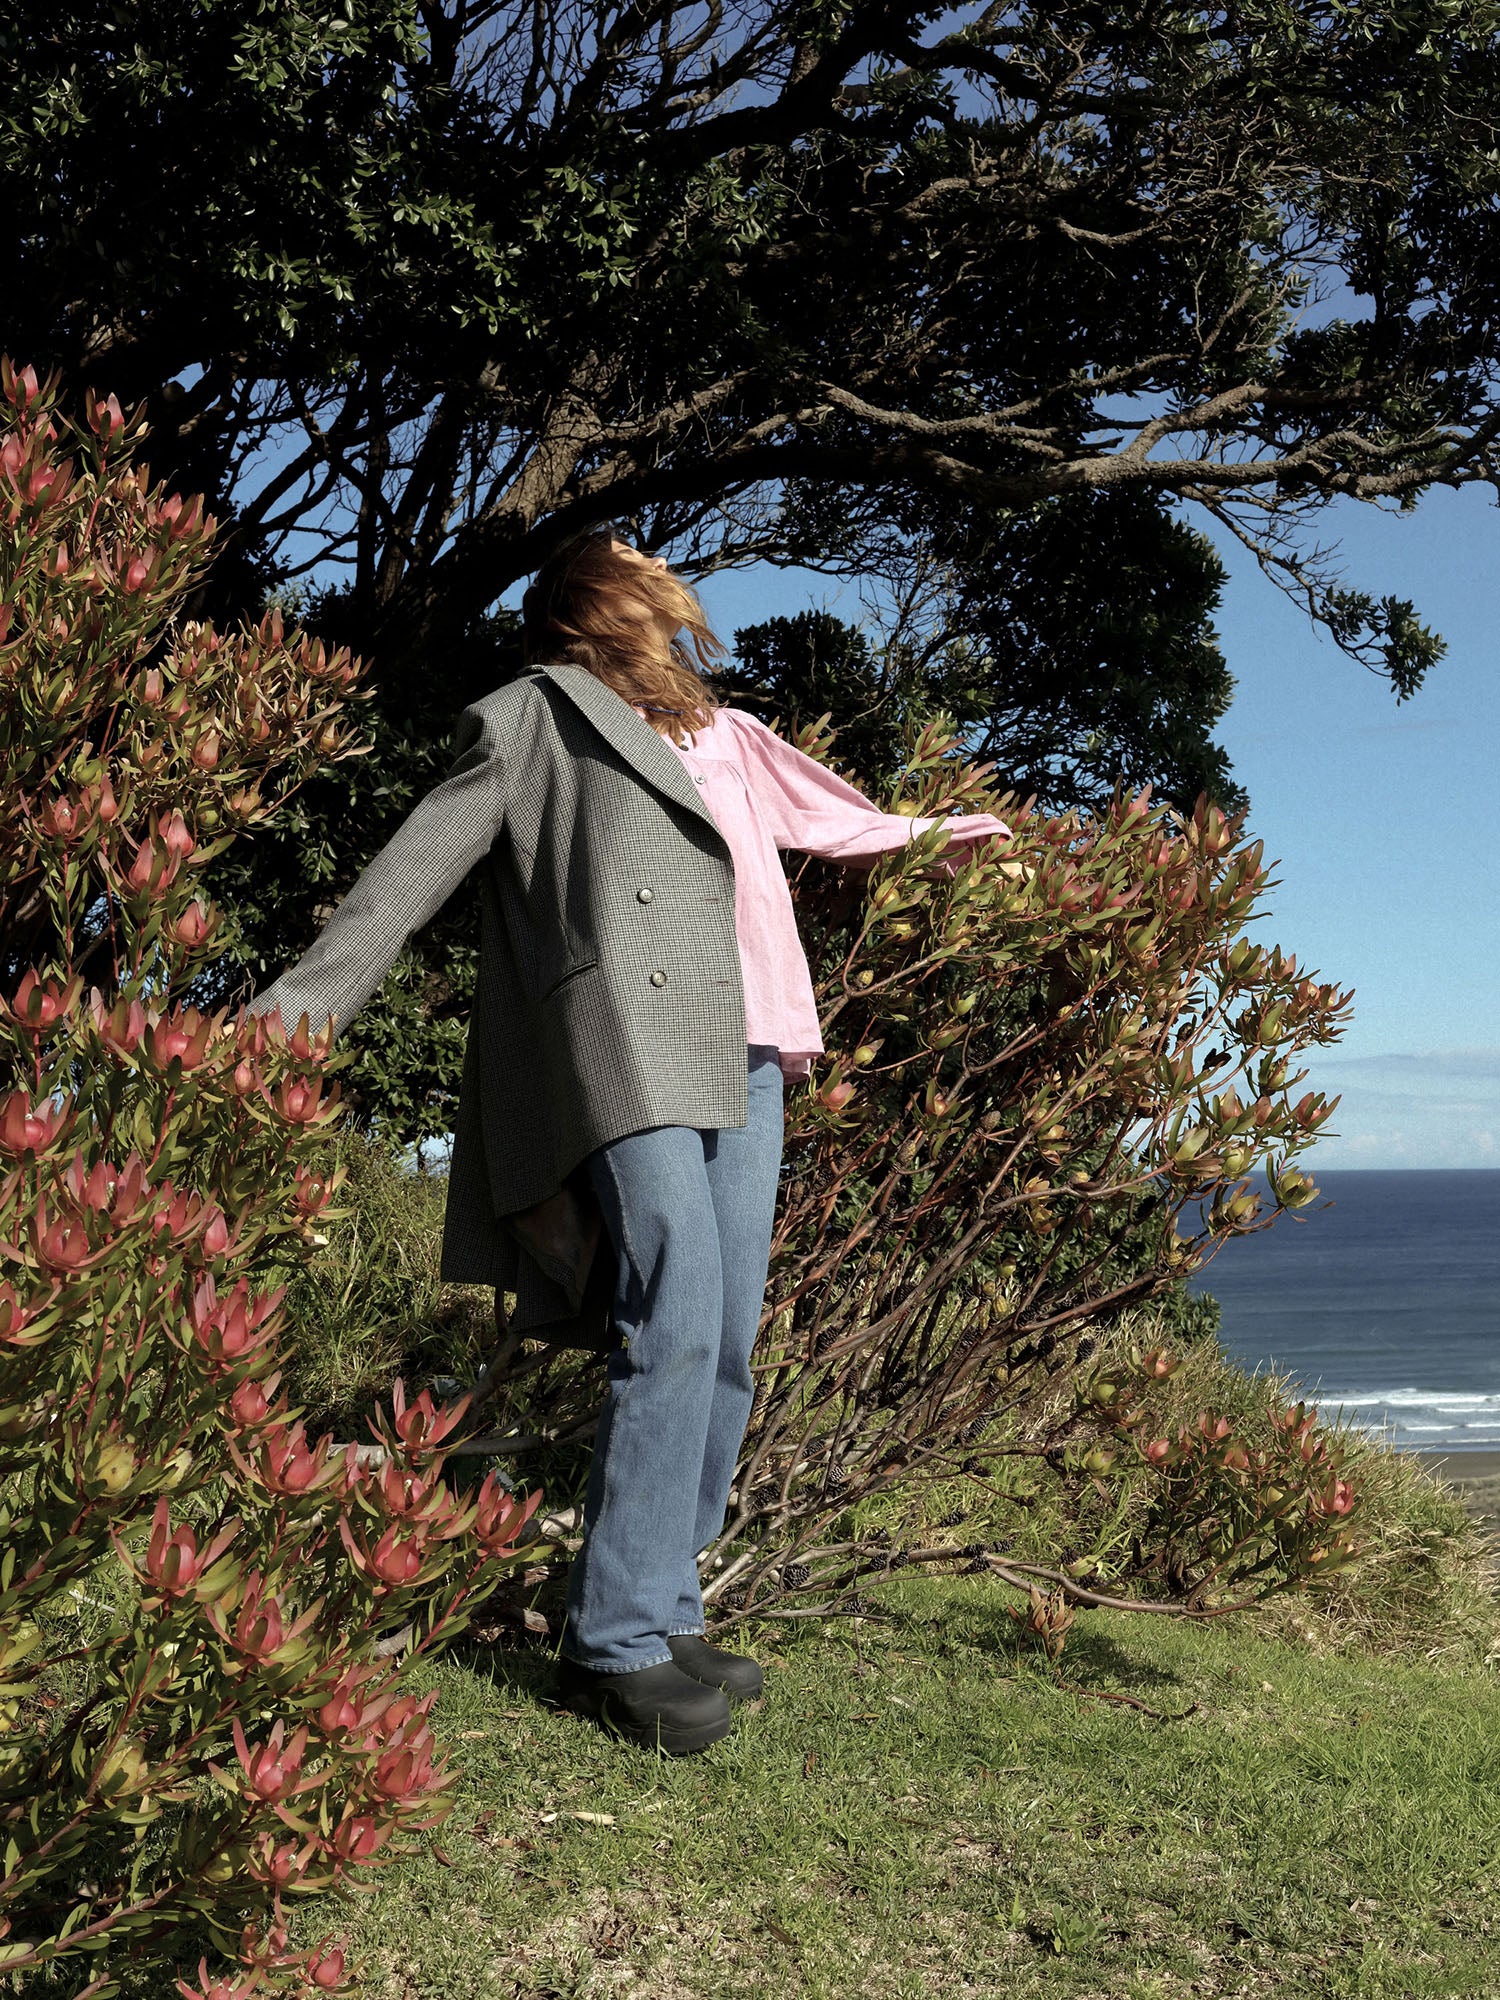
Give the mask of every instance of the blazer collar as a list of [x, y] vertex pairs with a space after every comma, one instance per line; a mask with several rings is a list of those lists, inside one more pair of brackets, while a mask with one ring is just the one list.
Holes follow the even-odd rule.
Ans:
[[660, 791], [692, 811], [723, 836], [676, 751], [634, 708], [631, 704], [587, 670], [568, 663], [541, 663], [537, 667], [558, 685], [628, 763]]

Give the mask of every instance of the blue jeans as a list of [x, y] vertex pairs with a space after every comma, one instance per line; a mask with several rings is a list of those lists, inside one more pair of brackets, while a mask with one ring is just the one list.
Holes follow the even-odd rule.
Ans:
[[563, 1652], [599, 1671], [628, 1672], [670, 1662], [666, 1634], [702, 1633], [705, 1621], [695, 1555], [722, 1531], [732, 1477], [754, 1397], [749, 1361], [763, 1303], [783, 1143], [783, 1080], [775, 1047], [748, 1045], [748, 1124], [734, 1128], [655, 1127], [611, 1142], [588, 1156], [588, 1170], [619, 1265], [612, 1319], [626, 1346], [613, 1350], [584, 1509], [584, 1543], [570, 1574]]

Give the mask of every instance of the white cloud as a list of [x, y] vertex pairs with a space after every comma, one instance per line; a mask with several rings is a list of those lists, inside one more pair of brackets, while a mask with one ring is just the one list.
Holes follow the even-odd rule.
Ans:
[[1308, 1086], [1342, 1099], [1308, 1163], [1321, 1168], [1471, 1168], [1500, 1166], [1500, 1047], [1362, 1056], [1315, 1053], [1307, 1059]]

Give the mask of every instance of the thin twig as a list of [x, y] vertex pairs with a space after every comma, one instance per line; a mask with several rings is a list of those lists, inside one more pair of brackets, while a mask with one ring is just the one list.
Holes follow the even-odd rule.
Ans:
[[1098, 1700], [1127, 1706], [1155, 1720], [1163, 1722], [1181, 1722], [1199, 1711], [1200, 1704], [1196, 1701], [1180, 1712], [1168, 1712], [1155, 1709], [1137, 1698], [1124, 1694], [1085, 1688], [1073, 1683], [1058, 1681], [1054, 1683], [1060, 1690], [1082, 1698]]

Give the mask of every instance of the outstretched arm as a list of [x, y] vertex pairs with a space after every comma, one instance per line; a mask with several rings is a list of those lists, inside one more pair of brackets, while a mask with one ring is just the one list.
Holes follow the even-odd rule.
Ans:
[[943, 858], [957, 860], [970, 847], [997, 835], [1008, 835], [1010, 828], [994, 815], [910, 816], [882, 811], [857, 788], [792, 745], [746, 711], [735, 710], [734, 715], [756, 799], [772, 831], [777, 848], [802, 851], [849, 866], [870, 866], [883, 853], [902, 847], [914, 836], [940, 823], [952, 836]]
[[409, 936], [429, 920], [493, 844], [504, 818], [506, 765], [503, 746], [495, 740], [492, 721], [478, 707], [463, 710], [455, 734], [458, 755], [447, 776], [420, 801], [382, 849], [370, 861], [301, 959], [248, 1003], [247, 1013], [258, 1016], [278, 1008], [289, 1031], [305, 1011], [316, 1034], [332, 1016], [337, 1037], [378, 987]]

